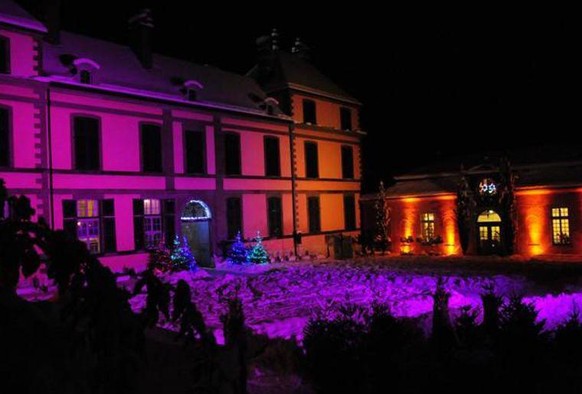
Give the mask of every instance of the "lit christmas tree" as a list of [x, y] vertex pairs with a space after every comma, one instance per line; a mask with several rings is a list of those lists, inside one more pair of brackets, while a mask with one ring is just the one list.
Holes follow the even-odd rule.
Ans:
[[228, 253], [228, 260], [230, 263], [237, 264], [241, 265], [247, 262], [247, 254], [248, 252], [241, 237], [240, 230], [235, 237], [235, 242], [232, 244]]
[[260, 236], [260, 232], [257, 232], [257, 235], [255, 239], [255, 244], [249, 253], [246, 260], [250, 263], [259, 264], [265, 264], [269, 263], [269, 259], [268, 254], [262, 243], [262, 237]]
[[197, 266], [195, 259], [191, 252], [189, 247], [185, 236], [183, 236], [181, 240], [179, 236], [176, 236], [174, 240], [173, 250], [171, 256], [172, 270], [175, 271], [192, 270], [192, 271], [196, 270]]
[[163, 272], [168, 271], [172, 269], [172, 260], [170, 256], [170, 252], [166, 246], [164, 240], [162, 239], [156, 248], [150, 251], [148, 265], [151, 268], [159, 270]]

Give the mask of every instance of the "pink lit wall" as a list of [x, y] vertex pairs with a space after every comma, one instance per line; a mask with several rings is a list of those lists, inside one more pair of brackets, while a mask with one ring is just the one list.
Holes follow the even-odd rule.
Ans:
[[[40, 149], [34, 145], [40, 142], [40, 110], [36, 108], [33, 103], [16, 100], [0, 99], [0, 107], [8, 108], [11, 112], [13, 122], [12, 127], [12, 165], [16, 168], [34, 168], [40, 165], [40, 158], [36, 158], [36, 153], [41, 154]], [[9, 85], [0, 85], [3, 94], [9, 94], [13, 93], [13, 87]], [[14, 93], [21, 93], [17, 91]]]
[[243, 221], [244, 233], [244, 238], [250, 238], [255, 237], [258, 230], [264, 236], [268, 234], [267, 219], [267, 211], [266, 194], [244, 194], [242, 200]]
[[134, 238], [133, 213], [133, 199], [141, 198], [139, 194], [133, 194], [135, 195], [127, 194], [122, 195], [114, 194], [108, 194], [103, 197], [107, 199], [114, 199], [115, 220], [117, 244], [117, 251], [129, 251], [135, 249]]
[[0, 35], [8, 38], [10, 43], [10, 69], [12, 75], [23, 77], [29, 77], [38, 75], [37, 66], [38, 61], [34, 59], [38, 52], [36, 39], [28, 35], [0, 29]]

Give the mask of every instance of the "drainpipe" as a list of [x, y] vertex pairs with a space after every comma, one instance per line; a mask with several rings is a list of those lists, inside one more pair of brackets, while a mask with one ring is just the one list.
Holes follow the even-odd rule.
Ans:
[[51, 114], [51, 95], [50, 84], [47, 89], [47, 93], [46, 100], [47, 115], [46, 119], [47, 123], [47, 132], [48, 160], [49, 182], [49, 194], [50, 216], [50, 228], [54, 230], [54, 201], [53, 178], [53, 168], [52, 145], [52, 137]]
[[294, 140], [295, 142], [294, 129], [294, 123], [292, 123], [289, 128], [290, 144], [290, 155], [291, 171], [292, 193], [292, 204], [293, 226], [293, 246], [295, 258], [297, 258], [297, 220], [296, 197], [296, 174], [295, 151], [295, 147]]

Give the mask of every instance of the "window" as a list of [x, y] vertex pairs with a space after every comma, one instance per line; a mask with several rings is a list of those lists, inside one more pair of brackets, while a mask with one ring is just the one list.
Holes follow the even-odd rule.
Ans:
[[569, 214], [569, 208], [564, 207], [551, 208], [552, 222], [552, 236], [553, 244], [558, 245], [569, 245], [571, 242], [570, 237]]
[[10, 40], [6, 37], [0, 36], [0, 74], [10, 74]]
[[421, 233], [423, 240], [427, 241], [435, 238], [435, 217], [434, 213], [423, 213], [421, 216]]
[[242, 231], [242, 217], [241, 198], [237, 197], [231, 197], [226, 200], [227, 210], [226, 208], [227, 226], [227, 235], [228, 239], [234, 239], [239, 231], [243, 232]]
[[314, 142], [305, 142], [304, 147], [305, 154], [306, 174], [306, 178], [319, 178], [318, 161], [318, 145]]
[[187, 88], [186, 93], [186, 97], [188, 101], [196, 101], [197, 99], [197, 91], [193, 88]]
[[0, 107], [0, 167], [6, 167], [10, 166], [10, 151], [11, 153], [10, 146], [10, 113], [8, 109]]
[[108, 199], [100, 201], [89, 199], [83, 200], [63, 200], [64, 230], [75, 236], [86, 245], [90, 253], [94, 254], [115, 252], [116, 248], [115, 222], [114, 207], [114, 200]]
[[74, 134], [74, 165], [76, 170], [100, 170], [100, 152], [99, 129], [99, 120], [95, 118], [85, 117], [75, 117], [73, 122]]
[[185, 130], [185, 152], [184, 152], [186, 163], [186, 172], [189, 174], [204, 174], [206, 168], [205, 163], [206, 159], [205, 152], [206, 149], [205, 144], [205, 135], [203, 131], [193, 130]]
[[317, 124], [316, 119], [316, 105], [315, 101], [311, 100], [304, 99], [303, 102], [303, 119], [304, 123], [314, 124], [313, 125]]
[[225, 173], [227, 175], [241, 175], [241, 150], [240, 135], [233, 133], [228, 133], [224, 135]]
[[343, 199], [344, 203], [344, 214], [345, 230], [356, 230], [356, 218], [355, 203], [355, 199], [354, 195], [344, 195]]
[[141, 124], [141, 147], [142, 169], [143, 172], [156, 173], [161, 173], [163, 168], [162, 161], [162, 151], [161, 128], [159, 125], [147, 124]]
[[342, 146], [341, 149], [342, 179], [354, 179], [354, 166], [353, 147], [349, 146]]
[[281, 237], [283, 233], [283, 229], [282, 228], [283, 224], [282, 215], [282, 201], [280, 197], [271, 197], [267, 199], [268, 211], [268, 227], [269, 237]]
[[340, 110], [340, 120], [341, 128], [342, 130], [351, 131], [352, 129], [352, 113], [351, 109], [343, 107], [341, 107]]
[[136, 250], [149, 249], [155, 248], [164, 240], [167, 245], [172, 244], [175, 233], [174, 222], [174, 200], [146, 199], [133, 199], [134, 223], [134, 230], [135, 246]]
[[265, 137], [264, 140], [265, 171], [265, 176], [274, 176], [278, 177], [281, 176], [280, 155], [280, 151], [279, 138], [275, 137]]
[[91, 84], [92, 80], [92, 77], [90, 71], [86, 70], [81, 70], [79, 74], [79, 79], [81, 83], [86, 84]]
[[320, 214], [320, 202], [319, 197], [315, 196], [313, 197], [308, 197], [308, 224], [310, 233], [317, 233], [321, 231]]

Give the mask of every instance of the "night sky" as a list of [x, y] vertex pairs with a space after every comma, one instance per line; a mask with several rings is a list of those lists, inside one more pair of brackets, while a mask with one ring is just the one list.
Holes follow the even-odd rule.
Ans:
[[[119, 1], [115, 10], [97, 3], [64, 0], [62, 25], [65, 29], [114, 41], [127, 42], [127, 18], [144, 5], [152, 8], [156, 27], [155, 51], [160, 53], [243, 73], [253, 66], [255, 59], [255, 38], [276, 27], [280, 32], [282, 48], [290, 48], [295, 37], [300, 36], [312, 49], [313, 61], [322, 71], [363, 102], [362, 126], [369, 133], [364, 142], [365, 187], [369, 189], [377, 180], [441, 158], [462, 153], [517, 146], [563, 142], [567, 135], [580, 132], [578, 75], [581, 71], [579, 36], [580, 32], [573, 14], [564, 13], [559, 17], [552, 17], [545, 9], [536, 16], [499, 10], [495, 17], [470, 9], [464, 14], [458, 10], [420, 10], [404, 12], [363, 7], [358, 11], [356, 3], [329, 6], [331, 14], [316, 12], [307, 4], [284, 2], [259, 3], [239, 2], [235, 6], [225, 2], [210, 3], [192, 2], [188, 10], [182, 9], [184, 1]], [[33, 0], [21, 0], [22, 5], [38, 3]], [[261, 17], [266, 12], [274, 17]]]

